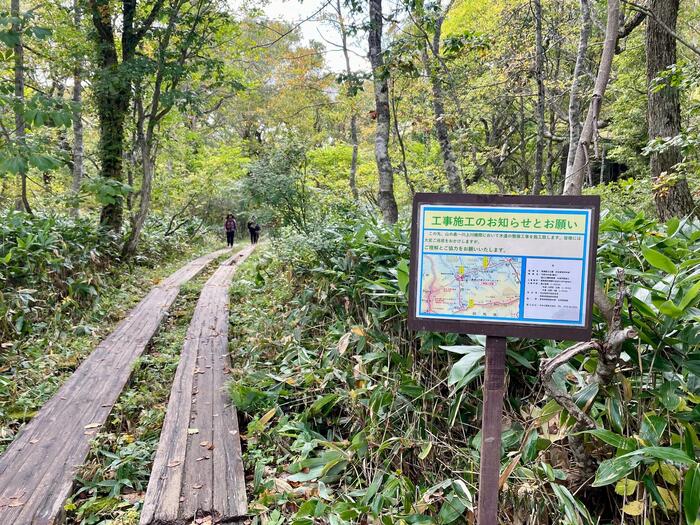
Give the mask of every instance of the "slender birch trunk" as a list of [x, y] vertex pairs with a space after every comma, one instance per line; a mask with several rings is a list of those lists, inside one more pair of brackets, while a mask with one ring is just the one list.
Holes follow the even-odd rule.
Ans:
[[21, 187], [21, 208], [26, 212], [31, 214], [32, 212], [28, 199], [27, 184], [26, 139], [26, 127], [24, 115], [25, 90], [24, 77], [24, 49], [22, 39], [22, 29], [20, 21], [21, 15], [20, 0], [11, 0], [11, 15], [13, 19], [11, 29], [17, 40], [13, 47], [14, 61], [14, 84], [15, 106], [14, 112], [15, 120], [15, 132], [16, 142], [18, 146], [18, 154], [26, 158], [22, 164], [19, 171]]
[[590, 9], [590, 0], [580, 0], [581, 12], [581, 25], [577, 55], [570, 92], [568, 112], [569, 126], [569, 145], [567, 157], [565, 177], [570, 176], [581, 132], [580, 118], [581, 106], [580, 83], [586, 69], [586, 57], [588, 49], [588, 42], [590, 37], [592, 24]]
[[382, 5], [381, 0], [369, 0], [369, 11], [370, 27], [368, 32], [369, 46], [369, 56], [372, 67], [376, 110], [375, 156], [379, 175], [379, 186], [378, 203], [385, 222], [393, 225], [398, 219], [398, 209], [394, 195], [394, 189], [393, 170], [390, 159], [389, 152], [390, 117], [388, 85], [388, 79], [389, 73], [385, 66], [382, 51], [382, 34], [383, 28]]
[[542, 183], [544, 168], [545, 128], [545, 95], [544, 72], [544, 63], [545, 53], [543, 45], [542, 24], [542, 9], [541, 0], [533, 0], [536, 30], [535, 57], [535, 74], [537, 86], [536, 118], [537, 126], [537, 133], [535, 153], [535, 169], [532, 193], [538, 196], [542, 190]]
[[602, 104], [603, 98], [609, 82], [619, 29], [620, 0], [608, 0], [607, 21], [604, 46], [594, 88], [593, 95], [577, 146], [573, 165], [565, 180], [564, 195], [580, 195], [583, 187], [583, 181], [587, 179], [590, 171], [589, 152], [590, 144], [594, 141], [597, 131], [597, 124]]
[[[359, 193], [357, 188], [356, 179], [358, 152], [357, 113], [352, 100], [350, 101], [351, 105], [350, 126], [350, 139], [352, 147], [352, 153], [349, 177], [349, 185], [354, 201], [359, 201]], [[353, 82], [353, 74], [350, 62], [347, 40], [348, 35], [343, 15], [341, 1], [336, 0], [336, 10], [338, 14], [338, 21], [340, 32], [342, 49], [345, 61], [347, 79], [348, 83]], [[352, 99], [353, 95], [350, 84], [348, 87], [348, 97]]]
[[[84, 173], [84, 166], [83, 162], [84, 152], [83, 126], [82, 119], [82, 64], [78, 63], [75, 68], [73, 74], [73, 89], [72, 93], [73, 111], [73, 136], [72, 161], [72, 176], [71, 193], [74, 200], [71, 210], [73, 216], [79, 216], [79, 206], [78, 197]], [[80, 29], [82, 18], [81, 8], [79, 4], [79, 0], [73, 0], [74, 20], [74, 25], [78, 31]]]
[[[442, 81], [437, 71], [437, 65], [433, 68], [433, 63], [424, 46], [423, 51], [423, 60], [425, 69], [431, 85], [435, 129], [443, 160], [443, 164], [449, 188], [451, 193], [463, 193], [463, 188], [450, 138], [444, 105], [444, 95]], [[435, 57], [439, 56], [440, 51], [441, 29], [444, 17], [443, 15], [436, 19], [432, 42], [428, 41], [426, 45], [432, 47], [431, 54]]]

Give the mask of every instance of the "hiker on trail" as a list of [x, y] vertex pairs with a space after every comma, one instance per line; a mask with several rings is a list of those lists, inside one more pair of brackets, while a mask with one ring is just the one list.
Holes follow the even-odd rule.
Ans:
[[247, 225], [250, 234], [251, 244], [255, 244], [258, 242], [260, 229], [261, 229], [255, 217], [253, 217], [248, 221]]
[[227, 245], [228, 247], [232, 247], [234, 243], [235, 231], [236, 233], [237, 225], [235, 218], [232, 214], [228, 214], [224, 225], [225, 233], [226, 231]]

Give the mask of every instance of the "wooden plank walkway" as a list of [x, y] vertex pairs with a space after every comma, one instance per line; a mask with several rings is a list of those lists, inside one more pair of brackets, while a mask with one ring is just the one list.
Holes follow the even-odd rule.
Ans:
[[214, 523], [230, 522], [247, 514], [247, 500], [236, 411], [224, 387], [230, 370], [230, 360], [228, 352], [228, 328], [229, 288], [236, 268], [253, 250], [255, 246], [250, 246], [224, 263], [205, 284], [190, 323], [169, 400], [165, 419], [141, 515], [141, 525], [167, 525], [191, 523], [194, 519], [210, 515]]
[[229, 250], [220, 250], [195, 259], [158, 284], [97, 347], [27, 425], [0, 458], [0, 525], [54, 524], [63, 521], [63, 506], [72, 489], [75, 472], [83, 463], [88, 452], [90, 441], [104, 423], [130, 376], [135, 361], [144, 351], [179, 292], [180, 286], [195, 276], [210, 262]]

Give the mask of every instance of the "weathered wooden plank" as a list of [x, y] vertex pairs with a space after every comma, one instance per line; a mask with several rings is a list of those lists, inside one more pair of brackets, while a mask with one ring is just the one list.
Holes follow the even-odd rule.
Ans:
[[212, 337], [214, 333], [215, 316], [220, 303], [212, 293], [211, 286], [205, 286], [202, 293], [203, 307], [208, 314], [201, 321], [204, 326], [199, 344], [195, 368], [193, 374], [194, 387], [189, 400], [186, 396], [183, 402], [189, 402], [191, 408], [186, 450], [184, 482], [182, 486], [181, 495], [184, 499], [181, 513], [194, 516], [197, 509], [211, 509], [211, 499], [210, 480], [212, 476], [212, 464], [210, 451], [206, 448], [213, 440], [212, 405], [213, 400], [211, 387], [213, 380], [212, 355]]
[[228, 354], [228, 290], [237, 264], [243, 261], [253, 250], [252, 245], [225, 262], [206, 283], [199, 298], [186, 338], [169, 400], [165, 419], [141, 515], [141, 525], [189, 524], [193, 518], [209, 515], [224, 522], [246, 515], [247, 503], [239, 433], [235, 411], [224, 388], [230, 365]]
[[235, 408], [228, 393], [225, 389], [225, 385], [229, 378], [231, 365], [227, 344], [224, 351], [215, 355], [215, 367], [224, 373], [216, 375], [214, 387], [216, 394], [219, 398], [216, 402], [223, 409], [214, 415], [214, 443], [221, 443], [225, 445], [213, 448], [214, 473], [213, 504], [215, 509], [220, 509], [222, 516], [244, 516], [247, 512], [247, 498], [245, 489], [241, 447], [237, 415]]
[[207, 264], [228, 250], [221, 250], [196, 259], [177, 271], [154, 288], [89, 356], [28, 424], [0, 458], [0, 524], [52, 524], [61, 520], [63, 505], [71, 490], [76, 469], [82, 464], [89, 450], [89, 442], [106, 420], [114, 404], [131, 374], [134, 361], [142, 354], [179, 292], [180, 286], [197, 274]]

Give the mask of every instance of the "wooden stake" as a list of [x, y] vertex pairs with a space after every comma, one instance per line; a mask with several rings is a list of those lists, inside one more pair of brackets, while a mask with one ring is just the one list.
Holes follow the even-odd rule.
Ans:
[[478, 509], [478, 525], [498, 525], [499, 480], [500, 469], [502, 418], [504, 388], [506, 337], [487, 337], [485, 346], [486, 354], [485, 376], [483, 396], [482, 435]]

